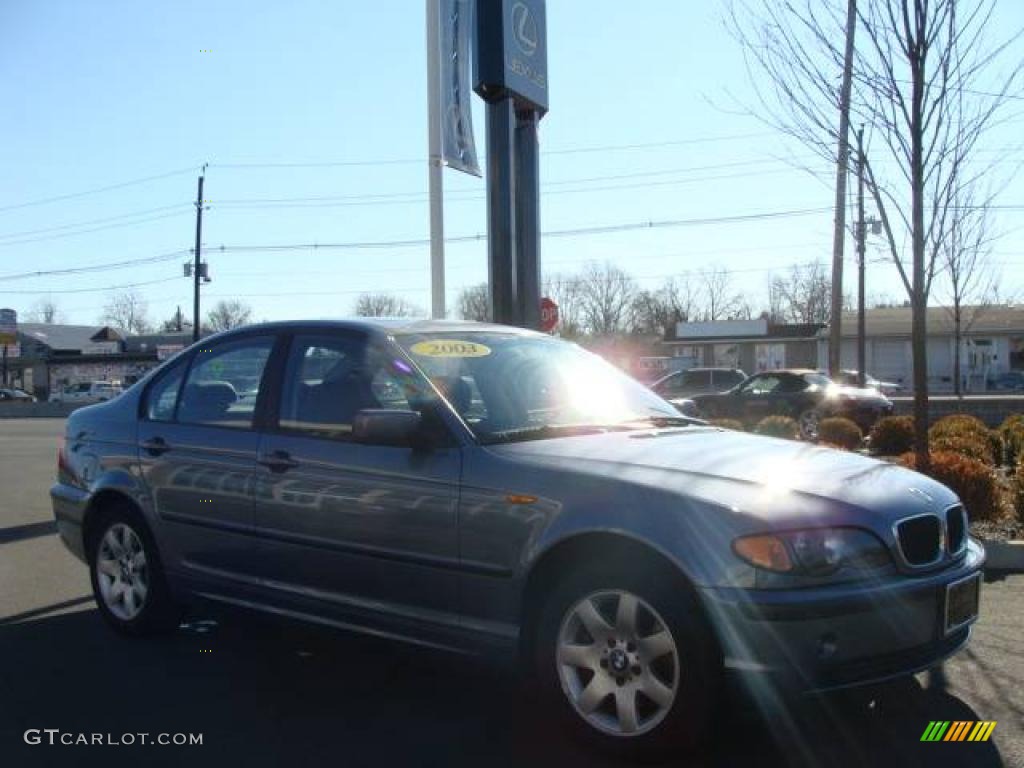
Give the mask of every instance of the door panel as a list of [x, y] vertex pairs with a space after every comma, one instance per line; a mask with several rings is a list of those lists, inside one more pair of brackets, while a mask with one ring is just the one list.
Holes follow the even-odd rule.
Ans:
[[277, 427], [266, 433], [260, 446], [255, 487], [255, 519], [262, 576], [281, 599], [290, 596], [318, 599], [325, 608], [357, 614], [368, 623], [426, 620], [439, 623], [454, 622], [458, 559], [456, 505], [461, 456], [457, 446], [422, 449], [357, 444], [350, 439], [351, 418], [362, 408], [411, 408], [408, 393], [429, 391], [426, 381], [411, 381], [409, 372], [393, 367], [396, 356], [369, 344], [360, 334], [298, 334], [292, 340], [282, 383]]
[[266, 335], [232, 339], [200, 349], [156, 380], [148, 391], [138, 432], [140, 466], [153, 498], [156, 513], [164, 524], [168, 567], [214, 578], [254, 574], [252, 482], [260, 436], [254, 425], [257, 400], [275, 337]]

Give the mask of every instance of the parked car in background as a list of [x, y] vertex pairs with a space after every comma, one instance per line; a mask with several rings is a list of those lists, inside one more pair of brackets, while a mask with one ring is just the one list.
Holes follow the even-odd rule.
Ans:
[[107, 401], [116, 397], [124, 391], [119, 384], [102, 381], [93, 381], [91, 382], [83, 382], [66, 387], [61, 391], [51, 395], [49, 401], [54, 402], [82, 404], [88, 404]]
[[722, 392], [731, 389], [746, 379], [747, 375], [742, 370], [730, 368], [712, 368], [693, 368], [668, 374], [653, 383], [650, 388], [666, 400], [685, 398], [698, 394]]
[[733, 418], [749, 423], [755, 423], [770, 415], [784, 415], [796, 419], [805, 438], [816, 439], [820, 419], [830, 416], [843, 416], [854, 421], [865, 431], [869, 430], [878, 419], [893, 413], [893, 406], [890, 400], [876, 390], [840, 386], [821, 373], [811, 370], [779, 370], [757, 374], [725, 393], [698, 395], [692, 398], [698, 414], [706, 418]]
[[1001, 391], [1024, 391], [1024, 371], [1008, 371], [994, 378], [990, 384], [990, 389]]
[[[518, 661], [559, 727], [575, 730], [596, 746], [638, 757], [694, 745], [713, 720], [728, 670], [778, 706], [778, 693], [840, 688], [915, 674], [964, 648], [978, 612], [984, 549], [968, 536], [967, 512], [951, 489], [906, 468], [860, 455], [716, 428], [680, 416], [667, 402], [602, 359], [570, 343], [520, 329], [476, 323], [366, 320], [259, 324], [206, 338], [112, 401], [78, 410], [68, 418], [51, 494], [59, 535], [88, 568], [99, 613], [124, 636], [175, 630], [188, 603], [211, 602], [446, 649]], [[784, 373], [747, 379], [763, 390], [769, 376], [812, 382], [814, 374]], [[125, 645], [117, 642], [106, 664], [116, 677]], [[247, 377], [257, 380], [258, 397], [238, 399]], [[130, 651], [159, 658], [166, 648], [150, 645]]]
[[19, 389], [13, 388], [0, 388], [0, 402], [32, 403], [36, 401], [35, 397]]
[[[887, 396], [903, 391], [903, 385], [893, 382], [881, 381], [872, 376], [868, 373], [865, 377], [865, 388], [874, 389]], [[840, 385], [855, 388], [859, 387], [859, 372], [856, 370], [842, 370], [838, 376], [834, 378], [835, 382]]]

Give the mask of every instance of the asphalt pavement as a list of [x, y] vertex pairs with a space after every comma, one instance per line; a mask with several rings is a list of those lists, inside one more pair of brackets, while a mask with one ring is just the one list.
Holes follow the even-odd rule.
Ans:
[[[469, 659], [326, 630], [280, 625], [256, 617], [199, 615], [168, 638], [137, 640], [118, 638], [103, 625], [90, 596], [86, 568], [65, 551], [54, 532], [47, 492], [53, 477], [61, 420], [0, 420], [0, 765], [230, 765], [441, 766], [612, 765], [572, 743], [537, 710], [530, 692], [509, 672]], [[867, 692], [785, 703], [763, 712], [741, 697], [730, 697], [718, 718], [707, 750], [690, 761], [691, 765], [1024, 766], [1024, 575], [990, 576], [983, 592], [982, 618], [967, 651], [945, 666], [945, 681], [924, 678]], [[201, 746], [66, 745], [25, 744], [28, 729], [59, 729], [63, 734], [107, 734], [124, 742], [123, 734], [202, 734]], [[993, 720], [998, 722], [989, 743], [920, 743], [920, 737], [931, 720]]]

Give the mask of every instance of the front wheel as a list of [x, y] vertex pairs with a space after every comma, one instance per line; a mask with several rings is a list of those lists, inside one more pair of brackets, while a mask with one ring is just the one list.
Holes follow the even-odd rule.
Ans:
[[821, 417], [817, 409], [813, 408], [808, 408], [800, 413], [798, 420], [801, 436], [807, 440], [817, 440], [819, 433], [819, 428]]
[[537, 638], [537, 676], [549, 703], [575, 734], [599, 749], [630, 757], [652, 757], [697, 746], [717, 701], [720, 664], [713, 636], [694, 597], [681, 588], [671, 574], [639, 572], [634, 563], [632, 568], [608, 568], [583, 571], [571, 575], [554, 591], [543, 610]]

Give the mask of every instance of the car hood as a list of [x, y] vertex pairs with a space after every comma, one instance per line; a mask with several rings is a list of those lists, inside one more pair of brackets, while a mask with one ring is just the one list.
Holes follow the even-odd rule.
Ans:
[[604, 433], [493, 446], [488, 449], [507, 458], [654, 487], [760, 517], [791, 518], [796, 522], [806, 517], [850, 525], [850, 512], [890, 521], [909, 514], [940, 510], [956, 502], [956, 496], [946, 487], [929, 478], [897, 465], [857, 454], [795, 441], [777, 439], [710, 427], [696, 426], [679, 429]]

